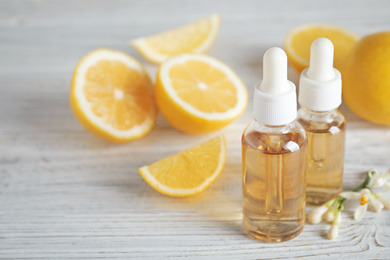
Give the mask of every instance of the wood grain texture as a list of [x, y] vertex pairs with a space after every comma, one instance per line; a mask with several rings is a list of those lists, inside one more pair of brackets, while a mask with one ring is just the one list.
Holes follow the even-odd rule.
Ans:
[[[192, 1], [78, 1], [67, 1], [0, 1], [0, 259], [130, 259], [178, 258], [195, 259], [274, 259], [291, 258], [312, 259], [317, 258], [390, 259], [390, 211], [384, 211], [379, 214], [371, 212], [359, 223], [352, 220], [353, 211], [345, 210], [338, 239], [332, 242], [326, 238], [328, 224], [307, 225], [300, 236], [290, 241], [277, 244], [261, 243], [245, 235], [241, 227], [241, 156], [240, 139], [243, 129], [251, 120], [251, 102], [244, 116], [221, 131], [226, 135], [228, 150], [226, 167], [217, 181], [205, 192], [192, 198], [176, 199], [160, 195], [146, 184], [137, 172], [139, 167], [199, 143], [217, 134], [202, 136], [189, 136], [173, 130], [160, 115], [156, 126], [145, 138], [122, 145], [110, 144], [87, 133], [73, 116], [68, 100], [72, 73], [77, 62], [85, 53], [101, 46], [124, 51], [143, 62], [153, 79], [158, 67], [146, 61], [126, 43], [129, 39], [162, 31], [219, 12], [223, 18], [219, 37], [210, 54], [226, 62], [241, 76], [252, 95], [254, 84], [261, 78], [262, 56], [268, 47], [281, 46], [285, 33], [295, 25], [308, 22], [324, 22], [342, 25], [363, 35], [390, 28], [390, 1], [313, 1], [309, 0], [287, 1], [208, 1], [204, 0]], [[359, 184], [365, 172], [373, 167], [383, 171], [390, 166], [390, 128], [376, 125], [361, 120], [344, 105], [340, 108], [348, 120], [344, 185], [347, 190]], [[290, 68], [289, 76], [296, 84], [299, 76]]]

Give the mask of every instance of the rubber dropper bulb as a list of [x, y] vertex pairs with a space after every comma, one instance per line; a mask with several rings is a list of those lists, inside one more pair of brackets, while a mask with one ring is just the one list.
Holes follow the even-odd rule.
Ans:
[[335, 77], [335, 73], [333, 67], [334, 46], [330, 40], [325, 38], [318, 38], [313, 42], [311, 46], [310, 61], [310, 66], [307, 72], [307, 77], [313, 80], [318, 81], [327, 81], [332, 79]]
[[263, 80], [260, 85], [260, 90], [266, 93], [276, 95], [285, 93], [290, 90], [290, 85], [287, 79], [287, 57], [285, 52], [281, 49], [277, 47], [269, 48], [264, 55], [263, 60]]
[[333, 62], [334, 48], [332, 43], [329, 39], [323, 38], [318, 38], [311, 44], [310, 66], [302, 71], [299, 84], [299, 95], [298, 99], [301, 107], [315, 111], [328, 111], [337, 108], [341, 103], [342, 82], [340, 73], [337, 69], [333, 68]]
[[253, 109], [254, 119], [259, 123], [267, 125], [284, 125], [292, 122], [296, 119], [297, 113], [297, 107], [295, 86], [292, 82], [287, 80], [287, 55], [281, 48], [273, 47], [266, 51], [263, 58], [263, 80], [256, 85], [254, 93], [254, 98]]

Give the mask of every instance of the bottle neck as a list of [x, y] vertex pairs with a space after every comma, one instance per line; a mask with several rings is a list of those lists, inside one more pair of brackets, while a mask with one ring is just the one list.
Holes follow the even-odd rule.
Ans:
[[283, 133], [288, 131], [293, 125], [295, 121], [295, 120], [287, 124], [281, 125], [270, 125], [261, 123], [254, 119], [254, 128], [260, 131], [264, 131], [264, 129], [267, 129], [267, 132], [272, 133]]
[[337, 112], [337, 108], [329, 110], [323, 111], [318, 111], [312, 110], [305, 108], [302, 107], [301, 110], [306, 113], [317, 116], [323, 116], [333, 114]]
[[299, 117], [303, 117], [310, 120], [314, 121], [325, 122], [332, 119], [336, 113], [337, 115], [338, 113], [338, 108], [325, 111], [317, 111], [304, 108], [301, 108], [299, 112], [298, 118]]

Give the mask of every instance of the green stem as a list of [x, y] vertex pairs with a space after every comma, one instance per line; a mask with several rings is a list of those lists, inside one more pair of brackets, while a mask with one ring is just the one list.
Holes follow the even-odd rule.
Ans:
[[[369, 174], [368, 174], [367, 174], [366, 178], [363, 183], [359, 186], [356, 188], [352, 190], [355, 192], [357, 192], [361, 190], [362, 189], [366, 188], [370, 189], [371, 188], [366, 186], [369, 184], [369, 183], [371, 179]], [[375, 171], [370, 171], [368, 172], [370, 173], [371, 172], [371, 176], [375, 174]]]
[[[328, 204], [328, 207], [330, 203], [331, 205], [332, 206], [328, 209], [331, 210], [336, 209], [337, 212], [342, 210], [344, 206], [343, 206], [345, 202], [347, 199], [341, 196], [339, 196], [325, 203], [325, 205]], [[367, 174], [367, 175], [363, 183], [359, 186], [352, 190], [353, 192], [357, 192], [365, 188], [370, 189], [371, 191], [372, 186], [370, 187], [366, 186], [370, 183], [371, 178], [370, 175], [373, 176], [376, 172], [372, 170], [370, 170]], [[334, 203], [331, 202], [334, 201]]]
[[333, 222], [332, 220], [332, 225], [339, 225], [340, 223], [338, 221], [338, 215], [340, 214], [341, 210], [338, 210], [335, 215]]
[[[369, 173], [371, 173], [371, 175], [372, 177], [375, 173], [375, 171], [370, 170], [367, 174], [367, 175], [363, 183], [359, 186], [352, 190], [352, 191], [357, 192], [365, 188], [371, 189], [371, 187], [367, 187], [367, 186], [370, 182], [371, 178]], [[339, 211], [343, 209], [343, 205], [347, 199], [343, 197], [340, 196], [338, 199], [338, 201], [339, 203], [337, 208]]]
[[343, 197], [340, 197], [339, 204], [337, 209], [339, 210], [337, 211], [341, 211], [343, 209], [343, 205], [347, 199]]

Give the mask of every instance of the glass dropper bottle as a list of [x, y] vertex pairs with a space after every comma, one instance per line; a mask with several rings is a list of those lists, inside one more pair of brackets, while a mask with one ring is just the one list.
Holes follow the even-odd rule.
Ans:
[[302, 231], [305, 220], [305, 193], [306, 181], [305, 177], [306, 155], [306, 135], [302, 126], [296, 121], [297, 109], [295, 84], [287, 80], [287, 56], [282, 49], [274, 47], [268, 50], [263, 57], [263, 80], [255, 86], [254, 101], [254, 121], [247, 126], [242, 137], [243, 190], [243, 226], [248, 233], [258, 239], [271, 242], [279, 242], [294, 238]]
[[312, 44], [310, 58], [310, 67], [303, 71], [300, 78], [299, 101], [301, 108], [298, 112], [298, 120], [305, 129], [308, 139], [308, 148], [306, 173], [307, 179], [307, 202], [316, 205], [321, 204], [337, 196], [342, 190], [346, 121], [343, 115], [338, 109], [341, 103], [342, 82], [340, 72], [333, 67], [333, 58], [334, 48], [332, 43], [329, 39], [323, 38], [318, 38]]

